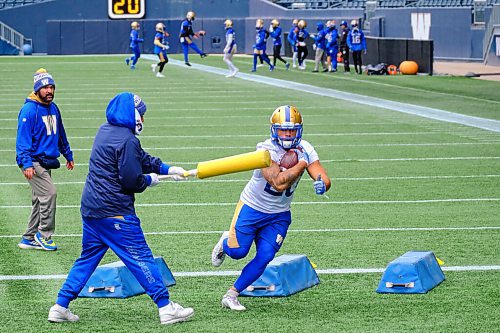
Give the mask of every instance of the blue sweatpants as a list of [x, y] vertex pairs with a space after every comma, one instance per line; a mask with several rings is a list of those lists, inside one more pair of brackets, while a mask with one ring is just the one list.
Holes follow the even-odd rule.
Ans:
[[291, 223], [291, 212], [287, 211], [279, 213], [269, 214], [260, 212], [244, 204], [240, 201], [237, 206], [229, 232], [229, 238], [224, 241], [223, 246], [224, 252], [230, 257], [234, 259], [240, 259], [245, 257], [248, 253], [254, 241], [256, 245], [256, 255], [243, 269], [241, 274], [234, 284], [235, 289], [239, 292], [244, 290], [261, 276], [268, 264], [279, 250], [286, 236], [288, 228]]
[[132, 65], [136, 65], [137, 62], [141, 55], [139, 46], [135, 46], [137, 47], [131, 47], [131, 49], [134, 54], [135, 55], [130, 58], [132, 61]]
[[56, 303], [67, 308], [72, 300], [76, 299], [103, 257], [109, 248], [119, 257], [130, 270], [147, 293], [160, 308], [169, 303], [169, 293], [167, 288], [163, 283], [161, 274], [155, 262], [151, 251], [146, 242], [138, 217], [134, 215], [129, 215], [122, 217], [99, 219], [89, 219], [83, 218], [83, 228], [82, 251], [81, 255], [75, 262], [65, 282], [59, 291]]
[[190, 47], [196, 52], [201, 55], [203, 53], [194, 42], [189, 43], [185, 42], [184, 42], [182, 43], [181, 43], [183, 50], [184, 58], [185, 62], [189, 62], [188, 58], [189, 48]]

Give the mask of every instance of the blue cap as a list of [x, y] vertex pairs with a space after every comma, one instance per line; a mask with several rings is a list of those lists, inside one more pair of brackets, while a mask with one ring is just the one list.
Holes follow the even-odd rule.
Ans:
[[45, 69], [41, 68], [34, 74], [34, 86], [33, 88], [35, 92], [38, 92], [41, 88], [46, 86], [49, 85], [53, 85], [55, 88], [55, 82], [52, 77]]
[[341, 25], [344, 25], [346, 28], [348, 26], [347, 21], [343, 20], [342, 22], [341, 20]]
[[139, 113], [142, 117], [146, 113], [147, 109], [146, 105], [139, 96], [134, 94], [134, 106], [135, 108]]

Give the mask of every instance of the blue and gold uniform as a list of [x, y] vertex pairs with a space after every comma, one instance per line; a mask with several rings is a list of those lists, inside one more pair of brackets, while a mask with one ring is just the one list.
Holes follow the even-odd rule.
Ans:
[[289, 66], [288, 62], [282, 58], [280, 54], [282, 45], [281, 34], [282, 36], [282, 30], [280, 26], [279, 28], [280, 23], [277, 19], [273, 19], [271, 23], [271, 25], [269, 29], [270, 33], [270, 36], [274, 39], [273, 46], [273, 66], [276, 66], [276, 60], [278, 59], [285, 64], [286, 69], [288, 70]]
[[255, 73], [257, 65], [257, 60], [259, 57], [261, 61], [265, 61], [269, 66], [269, 70], [272, 71], [274, 70], [274, 66], [270, 62], [270, 60], [266, 53], [266, 45], [268, 33], [264, 28], [264, 23], [262, 19], [257, 19], [256, 24], [256, 41], [253, 47], [254, 51], [253, 58], [253, 67], [251, 71]]
[[179, 36], [181, 45], [182, 45], [185, 63], [186, 65], [191, 66], [189, 62], [188, 56], [189, 52], [189, 46], [203, 58], [206, 57], [206, 54], [198, 48], [198, 46], [193, 42], [193, 38], [199, 36], [193, 30], [192, 24], [195, 18], [195, 12], [189, 11], [186, 15], [186, 17], [181, 24]]
[[[162, 74], [164, 67], [169, 60], [166, 51], [169, 48], [166, 39], [169, 35], [165, 30], [165, 26], [162, 22], [156, 24], [156, 32], [154, 40], [154, 48], [153, 52], [158, 56], [159, 60], [158, 64], [152, 64], [152, 69], [154, 73], [156, 73], [156, 77], [164, 77], [164, 75]], [[156, 69], [158, 69], [157, 74]]]
[[130, 48], [132, 52], [134, 54], [131, 58], [126, 58], [126, 63], [128, 66], [131, 60], [132, 64], [130, 65], [130, 69], [135, 69], [135, 66], [141, 54], [139, 44], [145, 41], [143, 40], [145, 39], [139, 38], [138, 31], [140, 28], [140, 26], [138, 22], [132, 22], [131, 27], [131, 31], [129, 36], [130, 40]]

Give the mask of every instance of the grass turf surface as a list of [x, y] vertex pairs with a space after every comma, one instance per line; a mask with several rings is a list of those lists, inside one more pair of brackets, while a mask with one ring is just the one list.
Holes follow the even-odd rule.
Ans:
[[[32, 57], [0, 59], [1, 87], [0, 182], [0, 275], [66, 274], [80, 251], [81, 224], [78, 207], [93, 138], [98, 127], [105, 119], [104, 110], [109, 100], [119, 91], [134, 91], [149, 105], [141, 145], [152, 154], [190, 169], [199, 161], [250, 151], [268, 136], [268, 117], [277, 105], [295, 104], [305, 117], [304, 138], [315, 146], [334, 183], [328, 199], [315, 196], [310, 180], [304, 178], [296, 192], [291, 229], [280, 253], [305, 253], [321, 268], [379, 268], [408, 250], [432, 250], [449, 266], [500, 265], [500, 231], [496, 229], [478, 230], [351, 230], [368, 228], [499, 227], [500, 134], [460, 125], [441, 122], [348, 102], [223, 77], [186, 68], [167, 65], [164, 79], [153, 78], [148, 61], [140, 60], [137, 71], [129, 71], [123, 63], [123, 57]], [[288, 298], [242, 298], [249, 311], [242, 313], [225, 312], [219, 305], [220, 298], [235, 277], [180, 277], [171, 291], [173, 300], [195, 308], [196, 314], [190, 322], [169, 327], [169, 331], [319, 331], [323, 332], [476, 331], [495, 331], [499, 325], [499, 271], [480, 272], [446, 272], [446, 282], [426, 295], [379, 295], [374, 292], [381, 274], [320, 275], [321, 285]], [[57, 86], [55, 102], [59, 105], [77, 166], [74, 171], [57, 170], [52, 174], [58, 188], [57, 235], [74, 234], [74, 236], [54, 236], [61, 250], [54, 253], [22, 251], [15, 247], [25, 227], [30, 208], [30, 189], [15, 165], [15, 138], [18, 109], [31, 90], [31, 75], [41, 65], [53, 73]], [[242, 173], [201, 181], [163, 184], [137, 196], [137, 210], [145, 232], [184, 231], [206, 231], [201, 234], [147, 235], [148, 242], [155, 254], [164, 256], [172, 271], [213, 271], [209, 259], [211, 249], [219, 236], [218, 232], [228, 228], [236, 201], [251, 173]], [[48, 331], [161, 331], [154, 304], [145, 296], [122, 300], [78, 299], [71, 307], [83, 319], [77, 324], [49, 325], [46, 321], [47, 312], [55, 298], [62, 280], [30, 280], [26, 281], [0, 281], [0, 321], [6, 331], [31, 331], [26, 322]], [[277, 70], [270, 74], [263, 66], [258, 74], [493, 119], [500, 119], [498, 83], [451, 77], [373, 77]], [[221, 269], [240, 270], [252, 254], [242, 261], [227, 260]], [[220, 56], [210, 56], [199, 63], [225, 68]], [[236, 58], [236, 65], [243, 71], [250, 66], [250, 58]], [[102, 263], [118, 260], [109, 251]], [[149, 207], [144, 205], [166, 203], [174, 206]]]

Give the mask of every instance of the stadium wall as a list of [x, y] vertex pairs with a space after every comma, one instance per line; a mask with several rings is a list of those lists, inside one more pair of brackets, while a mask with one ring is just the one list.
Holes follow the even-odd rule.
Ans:
[[[103, 0], [54, 0], [7, 9], [0, 10], [0, 20], [13, 27], [27, 37], [33, 39], [33, 48], [35, 53], [63, 54], [128, 53], [127, 39], [130, 20], [109, 20], [107, 13], [107, 2]], [[153, 22], [161, 20], [166, 23], [168, 31], [172, 34], [169, 40], [171, 46], [170, 53], [180, 52], [177, 36], [180, 22], [188, 9], [197, 12], [196, 29], [202, 28], [208, 32], [207, 36], [197, 42], [202, 45], [205, 52], [220, 52], [224, 37], [223, 21], [230, 16], [235, 22], [239, 52], [251, 53], [254, 40], [254, 24], [256, 18], [265, 18], [266, 27], [272, 18], [279, 18], [282, 22], [282, 27], [285, 32], [290, 29], [290, 22], [293, 18], [300, 17], [308, 20], [310, 32], [315, 32], [315, 23], [319, 20], [324, 21], [328, 19], [358, 19], [364, 16], [363, 9], [297, 10], [288, 10], [264, 0], [179, 0], [172, 1], [157, 0], [147, 0], [146, 14], [141, 32], [147, 42], [143, 45], [144, 52], [150, 52], [154, 31]], [[367, 24], [366, 36], [410, 39], [414, 37], [411, 25], [411, 13], [431, 13], [430, 39], [434, 40], [434, 54], [436, 58], [448, 58], [478, 60], [483, 58], [483, 42], [485, 31], [484, 26], [472, 24], [472, 8], [378, 8]], [[491, 8], [486, 8], [486, 17], [491, 13]]]

